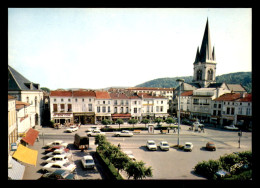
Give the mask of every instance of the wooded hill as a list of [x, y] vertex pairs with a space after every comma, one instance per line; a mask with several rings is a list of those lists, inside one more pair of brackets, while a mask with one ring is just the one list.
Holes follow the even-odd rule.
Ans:
[[[219, 83], [226, 82], [224, 83], [231, 84], [242, 84], [242, 86], [246, 89], [248, 93], [251, 93], [252, 89], [252, 73], [250, 72], [235, 72], [237, 73], [232, 73], [220, 75], [221, 76], [216, 76], [216, 82]], [[193, 76], [184, 76], [182, 77], [172, 77], [160, 78], [149, 81], [146, 82], [135, 86], [136, 87], [152, 87], [171, 88], [176, 88], [178, 85], [179, 84], [175, 81], [178, 79], [184, 79], [186, 83], [188, 83], [192, 82]]]

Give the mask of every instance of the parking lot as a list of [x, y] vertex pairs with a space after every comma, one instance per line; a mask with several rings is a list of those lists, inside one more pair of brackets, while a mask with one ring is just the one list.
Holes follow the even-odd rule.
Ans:
[[[155, 141], [158, 146], [159, 141], [167, 140], [170, 146], [177, 144], [177, 133], [163, 134], [158, 133], [154, 134], [149, 134], [145, 133], [136, 134], [132, 137], [112, 137], [113, 133], [107, 133], [106, 137], [112, 144], [116, 145], [120, 143], [122, 150], [131, 150], [133, 153], [137, 161], [141, 161], [145, 162], [146, 166], [151, 166], [153, 170], [153, 176], [145, 179], [205, 179], [198, 176], [193, 173], [193, 169], [196, 164], [204, 160], [217, 159], [222, 155], [238, 151], [251, 150], [252, 144], [251, 132], [242, 133], [241, 142], [241, 148], [238, 148], [238, 139], [237, 132], [211, 129], [206, 129], [204, 133], [196, 133], [187, 131], [187, 127], [183, 126], [180, 132], [180, 144], [184, 145], [184, 142], [188, 141], [193, 143], [194, 147], [192, 152], [186, 152], [172, 148], [168, 151], [161, 151], [158, 147], [157, 151], [148, 151], [145, 145], [147, 140], [150, 139]], [[106, 175], [103, 171], [104, 168], [100, 165], [95, 156], [96, 145], [94, 145], [94, 138], [90, 137], [90, 149], [86, 152], [82, 152], [74, 147], [73, 142], [73, 137], [75, 133], [66, 133], [62, 130], [55, 130], [51, 128], [47, 128], [43, 130], [39, 130], [41, 135], [42, 132], [46, 133], [45, 138], [41, 137], [39, 142], [35, 142], [34, 146], [28, 146], [32, 149], [38, 150], [38, 158], [36, 167], [25, 164], [26, 168], [24, 176], [24, 179], [37, 179], [43, 174], [40, 170], [42, 167], [42, 163], [44, 155], [44, 150], [42, 147], [48, 142], [56, 140], [63, 140], [68, 143], [72, 153], [72, 160], [76, 165], [76, 179], [93, 180], [107, 179]], [[92, 170], [84, 170], [80, 160], [82, 156], [88, 153], [92, 155], [96, 164], [96, 168]], [[205, 144], [209, 141], [213, 141], [217, 147], [217, 151], [209, 151], [205, 150]], [[87, 127], [82, 127], [78, 132], [84, 132]], [[127, 175], [123, 173], [124, 178], [127, 179]]]

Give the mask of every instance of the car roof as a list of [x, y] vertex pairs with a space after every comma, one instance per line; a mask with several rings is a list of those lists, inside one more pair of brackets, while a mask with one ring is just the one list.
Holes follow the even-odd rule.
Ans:
[[86, 160], [87, 159], [92, 159], [94, 158], [90, 155], [87, 155], [85, 156], [82, 157]]
[[161, 143], [169, 143], [166, 141], [161, 141]]
[[147, 142], [151, 143], [155, 143], [155, 141], [153, 140], [147, 140]]
[[190, 144], [191, 145], [193, 143], [189, 142], [185, 142], [185, 146], [186, 144]]

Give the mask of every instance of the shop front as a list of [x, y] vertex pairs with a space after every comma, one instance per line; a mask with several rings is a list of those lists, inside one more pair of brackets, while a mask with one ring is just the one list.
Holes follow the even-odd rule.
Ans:
[[131, 119], [131, 114], [112, 114], [111, 117], [112, 117], [112, 121], [114, 121], [114, 123], [117, 119], [121, 119], [125, 122], [126, 122]]
[[80, 123], [82, 125], [91, 124], [95, 124], [95, 113], [93, 112], [83, 112], [85, 113], [81, 112], [83, 113], [73, 113], [73, 117], [74, 121], [75, 124], [79, 124]]
[[58, 123], [62, 124], [69, 123], [73, 122], [73, 114], [71, 113], [55, 113], [53, 116], [54, 123]]

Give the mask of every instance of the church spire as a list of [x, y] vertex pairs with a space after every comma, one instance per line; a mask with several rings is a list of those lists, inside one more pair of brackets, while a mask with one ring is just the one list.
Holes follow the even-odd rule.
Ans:
[[199, 48], [198, 46], [197, 51], [195, 59], [195, 63], [194, 61], [195, 64], [199, 62], [200, 59]]
[[208, 21], [208, 17], [207, 20], [206, 25], [203, 38], [200, 51], [200, 61], [202, 62], [206, 62], [208, 60], [213, 60], [212, 55], [211, 43], [210, 34], [209, 26]]

